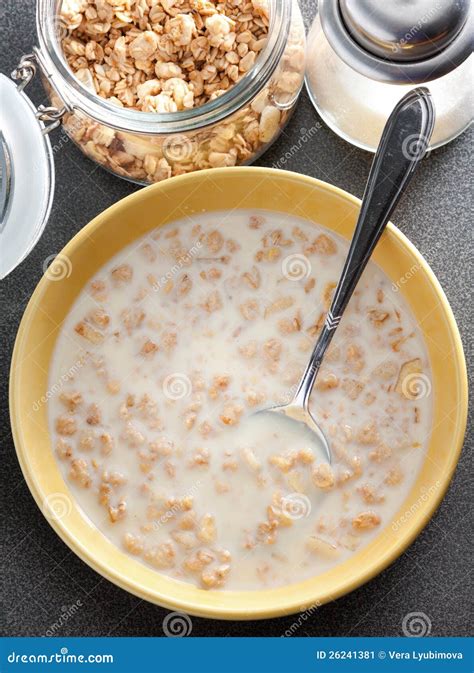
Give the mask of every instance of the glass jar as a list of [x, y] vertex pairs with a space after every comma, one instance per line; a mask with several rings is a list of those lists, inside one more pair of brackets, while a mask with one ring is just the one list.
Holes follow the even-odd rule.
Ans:
[[436, 110], [436, 121], [430, 145], [432, 149], [447, 143], [465, 130], [472, 120], [473, 112], [472, 82], [474, 58], [467, 43], [469, 17], [461, 13], [464, 4], [441, 0], [436, 3], [426, 0], [393, 0], [389, 3], [381, 3], [377, 0], [320, 0], [317, 13], [307, 38], [307, 59], [306, 84], [311, 100], [322, 118], [333, 131], [352, 144], [372, 152], [376, 150], [384, 125], [396, 103], [410, 90], [422, 83], [429, 87]]
[[[265, 0], [269, 10], [269, 27], [267, 39], [254, 64], [242, 78], [218, 97], [199, 107], [165, 114], [122, 108], [99, 96], [73, 75], [62, 52], [61, 41], [64, 31], [60, 14], [61, 0], [37, 0], [37, 28], [39, 44], [30, 54], [23, 56], [11, 79], [0, 73], [0, 250], [0, 280], [12, 271], [32, 249], [44, 229], [51, 207], [54, 189], [54, 161], [49, 132], [60, 124], [86, 155], [116, 175], [139, 184], [148, 184], [195, 170], [252, 163], [275, 140], [290, 117], [302, 88], [305, 64], [305, 31], [297, 0]], [[38, 70], [52, 105], [35, 107], [23, 90]]]
[[288, 120], [298, 98], [303, 82], [305, 63], [305, 32], [297, 0], [268, 0], [270, 21], [267, 42], [252, 68], [234, 85], [217, 98], [199, 107], [165, 114], [121, 108], [98, 96], [77, 79], [67, 65], [60, 43], [61, 32], [58, 11], [60, 4], [57, 0], [38, 0], [37, 21], [39, 48], [35, 52], [52, 105], [66, 111], [61, 121], [66, 131], [88, 157], [119, 176], [138, 183], [147, 184], [195, 170], [252, 163], [274, 141]]

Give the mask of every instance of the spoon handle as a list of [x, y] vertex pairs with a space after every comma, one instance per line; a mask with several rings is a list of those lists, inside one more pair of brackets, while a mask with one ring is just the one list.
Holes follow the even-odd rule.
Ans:
[[385, 126], [369, 175], [362, 202], [358, 219], [343, 270], [322, 330], [295, 396], [295, 401], [307, 404], [322, 360], [361, 275], [390, 217], [411, 179], [418, 164], [425, 154], [432, 134], [435, 118], [435, 111], [429, 90], [421, 87], [412, 90], [401, 99], [392, 112]]

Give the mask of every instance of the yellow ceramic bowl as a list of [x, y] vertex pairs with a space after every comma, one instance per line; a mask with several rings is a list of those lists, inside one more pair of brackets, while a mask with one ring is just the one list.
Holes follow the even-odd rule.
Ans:
[[62, 251], [64, 267], [61, 281], [44, 276], [30, 300], [21, 323], [15, 346], [11, 372], [11, 418], [17, 454], [29, 488], [55, 530], [76, 554], [106, 578], [142, 598], [169, 608], [207, 617], [233, 619], [253, 619], [279, 616], [324, 603], [351, 591], [374, 576], [397, 558], [427, 523], [445, 493], [460, 454], [467, 416], [467, 384], [462, 346], [455, 321], [445, 296], [430, 268], [419, 253], [393, 225], [389, 225], [374, 253], [375, 260], [405, 296], [424, 334], [431, 361], [434, 422], [426, 460], [413, 488], [391, 525], [382, 530], [376, 539], [350, 559], [319, 576], [297, 584], [277, 589], [247, 592], [206, 591], [161, 575], [124, 553], [105, 538], [80, 511], [63, 479], [52, 451], [47, 420], [48, 373], [52, 353], [64, 319], [76, 297], [87, 282], [108, 260], [125, 246], [159, 225], [207, 210], [218, 210], [263, 208], [292, 214], [313, 220], [347, 238], [351, 236], [360, 204], [358, 199], [328, 184], [300, 175], [271, 169], [242, 167], [199, 172], [175, 178], [137, 192], [109, 208], [78, 233]]

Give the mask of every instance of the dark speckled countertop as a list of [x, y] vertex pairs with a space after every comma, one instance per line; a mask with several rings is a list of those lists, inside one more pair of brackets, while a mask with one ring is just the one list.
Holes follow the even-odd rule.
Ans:
[[[43, 261], [60, 248], [94, 216], [137, 188], [96, 167], [69, 142], [60, 143], [61, 131], [54, 131], [53, 141], [62, 148], [55, 155], [57, 185], [50, 221], [35, 251], [1, 284], [1, 329], [2, 443], [2, 559], [4, 635], [43, 635], [65, 614], [59, 636], [163, 636], [162, 621], [168, 611], [144, 602], [111, 584], [78, 559], [57, 536], [42, 515], [29, 492], [17, 462], [10, 429], [7, 402], [8, 376], [11, 354], [18, 325], [30, 295], [41, 276]], [[298, 622], [297, 636], [402, 636], [402, 620], [408, 612], [423, 612], [430, 619], [432, 636], [470, 635], [473, 590], [471, 578], [472, 496], [472, 428], [451, 485], [437, 513], [406, 553], [375, 579], [343, 598], [319, 608]], [[443, 286], [458, 322], [467, 356], [472, 353], [472, 304], [468, 292], [473, 253], [472, 229], [473, 215], [472, 184], [470, 177], [473, 134], [472, 129], [447, 146], [430, 154], [396, 213], [395, 222], [425, 256]], [[323, 124], [309, 143], [288, 160], [284, 168], [326, 180], [361, 197], [372, 156], [345, 143]], [[8, 74], [35, 42], [34, 0], [2, 0], [0, 11], [0, 71]], [[223, 622], [193, 618], [193, 636], [279, 636], [299, 620], [291, 617], [257, 622]], [[281, 137], [257, 163], [268, 166], [278, 162], [301, 134], [301, 129], [309, 129], [319, 120], [304, 91], [295, 114]], [[28, 90], [36, 103], [47, 102], [37, 80]], [[314, 12], [314, 2], [304, 0], [306, 19]]]

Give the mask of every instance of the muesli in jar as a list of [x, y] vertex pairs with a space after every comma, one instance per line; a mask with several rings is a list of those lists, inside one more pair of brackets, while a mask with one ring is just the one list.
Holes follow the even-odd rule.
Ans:
[[[222, 2], [207, 0], [162, 0], [119, 2], [115, 0], [63, 0], [60, 11], [63, 54], [72, 73], [89, 92], [111, 105], [128, 110], [156, 115], [156, 132], [143, 134], [121, 130], [95, 120], [77, 108], [63, 118], [65, 129], [89, 157], [121, 176], [139, 182], [153, 182], [199, 169], [247, 164], [262, 153], [281, 131], [293, 109], [302, 86], [305, 62], [305, 42], [304, 29], [297, 2], [282, 3], [292, 16], [290, 24], [279, 28], [287, 32], [283, 46], [269, 54], [265, 50], [272, 25], [271, 11], [282, 11], [273, 0], [226, 0]], [[239, 84], [247, 86], [245, 76], [252, 77], [255, 94], [244, 105], [234, 104], [232, 97]], [[169, 123], [191, 113], [186, 131], [174, 132]], [[51, 90], [53, 101], [59, 103], [57, 95]]]

